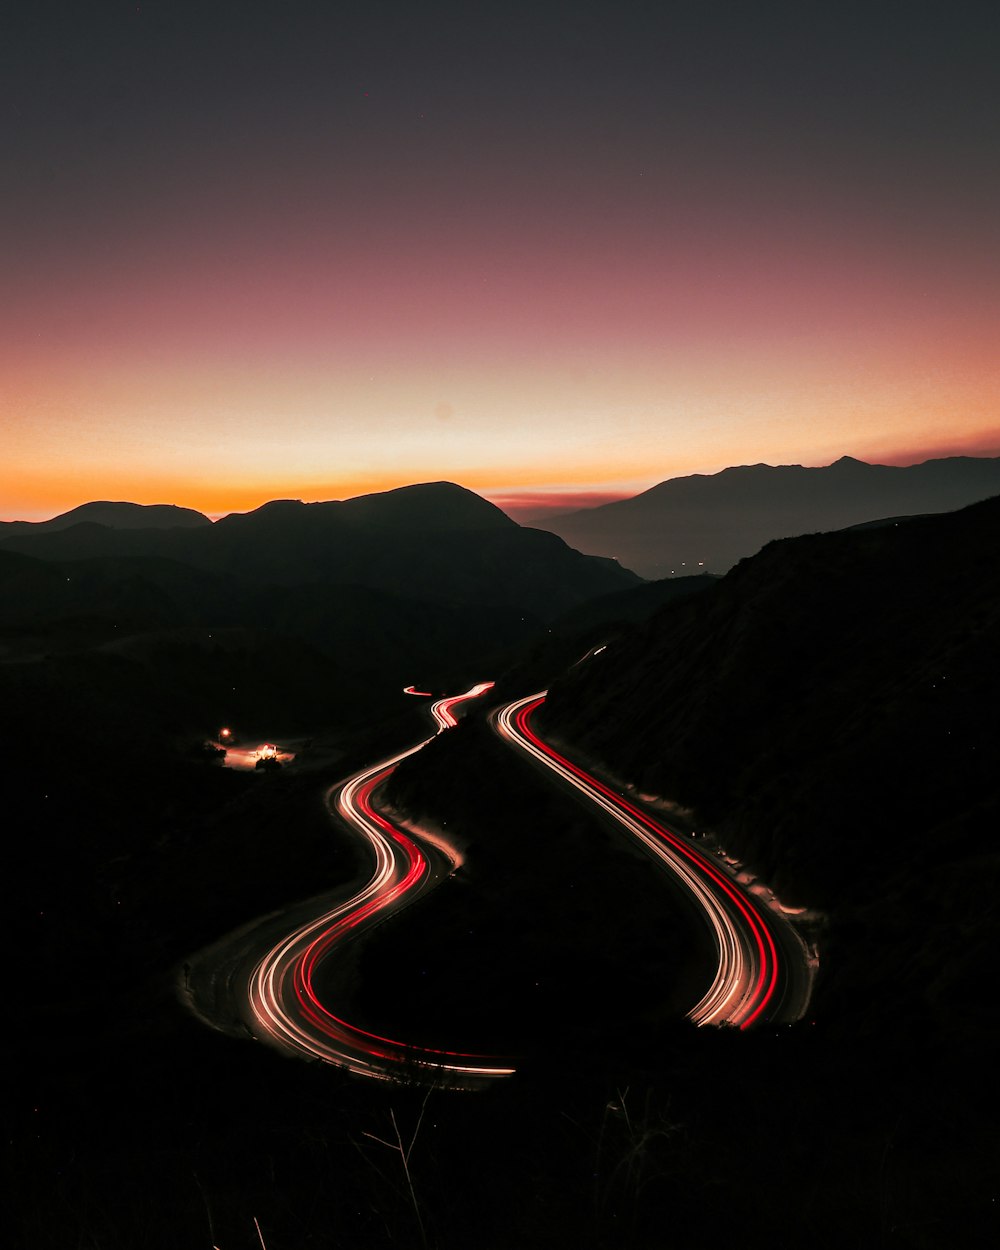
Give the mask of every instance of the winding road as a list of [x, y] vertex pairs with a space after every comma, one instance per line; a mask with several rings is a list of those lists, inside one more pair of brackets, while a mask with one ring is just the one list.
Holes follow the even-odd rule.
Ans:
[[[444, 880], [460, 861], [457, 853], [438, 837], [402, 828], [374, 807], [373, 796], [400, 762], [422, 748], [430, 738], [359, 773], [327, 793], [327, 803], [370, 846], [376, 866], [367, 883], [353, 896], [298, 927], [260, 959], [249, 986], [252, 1033], [280, 1048], [381, 1079], [412, 1079], [464, 1088], [512, 1074], [514, 1069], [494, 1058], [413, 1045], [368, 1031], [341, 1018], [324, 1001], [316, 986], [324, 964], [373, 927]], [[482, 695], [494, 683], [479, 683], [464, 694], [438, 700], [430, 707], [439, 734], [457, 724], [455, 709], [464, 702]]]
[[808, 1006], [816, 960], [774, 901], [773, 907], [732, 877], [724, 868], [643, 808], [569, 760], [545, 742], [532, 727], [532, 717], [545, 700], [545, 691], [510, 703], [493, 713], [494, 728], [506, 741], [548, 769], [601, 809], [672, 873], [696, 901], [710, 931], [717, 956], [717, 969], [711, 984], [687, 1015], [698, 1025], [728, 1025], [745, 1029], [760, 1023], [790, 1023], [801, 1018]]
[[[377, 1078], [470, 1088], [513, 1074], [514, 1068], [500, 1058], [414, 1045], [353, 1025], [332, 1009], [331, 1001], [346, 997], [357, 939], [446, 879], [462, 861], [459, 851], [440, 836], [393, 820], [376, 806], [376, 793], [400, 762], [432, 741], [428, 738], [332, 787], [325, 797], [328, 807], [366, 842], [375, 863], [370, 876], [349, 898], [328, 899], [312, 916], [303, 904], [298, 914], [307, 918], [260, 956], [260, 939], [243, 975], [245, 1025], [253, 1035], [285, 1051]], [[546, 698], [543, 691], [492, 710], [489, 721], [500, 737], [595, 805], [672, 875], [696, 905], [717, 959], [711, 983], [687, 1015], [697, 1024], [749, 1028], [754, 1025], [791, 1023], [804, 1015], [810, 996], [817, 961], [779, 903], [765, 891], [663, 823], [659, 817], [545, 743], [533, 725], [533, 717]], [[434, 701], [430, 709], [438, 735], [457, 724], [457, 708], [491, 689], [492, 682], [476, 684], [464, 694]], [[259, 934], [274, 933], [275, 918], [271, 917]], [[411, 686], [405, 693], [431, 697]]]

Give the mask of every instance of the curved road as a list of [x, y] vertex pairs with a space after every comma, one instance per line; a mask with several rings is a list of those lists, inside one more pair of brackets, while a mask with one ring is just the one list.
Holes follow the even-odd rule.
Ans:
[[[416, 1046], [367, 1031], [337, 1015], [318, 993], [317, 979], [324, 964], [348, 944], [446, 878], [458, 863], [457, 854], [440, 839], [401, 828], [376, 809], [372, 798], [400, 761], [422, 748], [430, 738], [358, 774], [328, 793], [327, 802], [369, 844], [375, 858], [375, 870], [365, 885], [349, 899], [300, 926], [270, 950], [258, 964], [249, 983], [253, 1033], [280, 1048], [382, 1079], [413, 1078], [461, 1087], [512, 1074], [513, 1069], [494, 1058]], [[439, 733], [457, 724], [455, 707], [486, 692], [494, 683], [481, 683], [462, 695], [436, 701], [431, 709]]]
[[[437, 835], [397, 825], [375, 806], [375, 794], [400, 761], [420, 750], [431, 738], [356, 774], [327, 793], [327, 804], [369, 844], [375, 867], [367, 882], [347, 900], [331, 904], [283, 938], [256, 964], [249, 982], [250, 1027], [254, 1035], [282, 1049], [381, 1079], [403, 1079], [470, 1088], [515, 1070], [497, 1058], [417, 1046], [368, 1031], [342, 1018], [328, 1004], [336, 995], [337, 956], [377, 924], [444, 880], [460, 862], [458, 852]], [[711, 985], [687, 1014], [696, 1023], [748, 1028], [759, 1023], [788, 1023], [800, 1018], [808, 1005], [816, 961], [777, 904], [762, 901], [760, 887], [749, 888], [712, 858], [640, 806], [550, 747], [533, 728], [532, 718], [545, 699], [544, 692], [507, 704], [491, 713], [492, 724], [501, 737], [592, 801], [676, 877], [694, 900], [707, 925], [718, 963]], [[439, 734], [457, 724], [456, 707], [490, 690], [492, 683], [479, 683], [464, 694], [435, 701], [430, 708]], [[317, 988], [321, 975], [327, 984], [323, 993]], [[428, 696], [410, 687], [406, 693]]]
[[687, 1015], [697, 1024], [729, 1025], [745, 1029], [757, 1023], [789, 1023], [801, 1018], [808, 1006], [816, 960], [787, 920], [730, 876], [720, 865], [649, 813], [559, 753], [541, 739], [532, 726], [532, 717], [546, 697], [543, 692], [513, 702], [493, 713], [493, 725], [502, 738], [543, 765], [599, 807], [677, 877], [698, 903], [709, 927], [719, 961], [712, 984]]

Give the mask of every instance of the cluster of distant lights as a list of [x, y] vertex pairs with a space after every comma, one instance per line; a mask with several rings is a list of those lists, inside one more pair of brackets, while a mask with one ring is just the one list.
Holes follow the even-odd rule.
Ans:
[[[277, 759], [279, 753], [279, 749], [276, 744], [268, 743], [264, 743], [259, 747], [255, 753], [257, 758], [265, 760], [272, 760]], [[226, 744], [232, 744], [234, 738], [233, 731], [228, 727], [223, 727], [219, 732], [219, 741]]]

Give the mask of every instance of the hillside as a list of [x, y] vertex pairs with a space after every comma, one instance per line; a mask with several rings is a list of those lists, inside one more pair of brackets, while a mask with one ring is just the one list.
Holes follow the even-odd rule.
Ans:
[[[314, 583], [288, 587], [262, 586], [231, 575], [213, 574], [165, 559], [131, 557], [45, 562], [0, 549], [0, 663], [43, 663], [62, 657], [97, 652], [144, 657], [186, 687], [185, 662], [198, 674], [193, 684], [213, 696], [190, 705], [202, 710], [185, 722], [194, 730], [206, 714], [205, 732], [220, 719], [267, 721], [267, 707], [253, 705], [264, 669], [287, 675], [267, 696], [266, 705], [283, 710], [282, 722], [293, 725], [300, 713], [312, 725], [345, 717], [344, 703], [365, 695], [374, 703], [396, 696], [402, 686], [416, 680], [431, 682], [463, 681], [466, 672], [480, 674], [487, 656], [524, 645], [540, 628], [537, 619], [511, 609], [481, 607], [471, 602], [448, 607], [362, 587]], [[253, 636], [253, 644], [237, 643], [245, 668], [233, 694], [211, 669], [210, 655], [229, 640]], [[326, 687], [326, 704], [319, 692], [321, 673]], [[166, 697], [172, 688], [169, 682], [159, 688]], [[342, 677], [330, 683], [331, 667]]]
[[864, 1032], [867, 1025], [893, 1033], [919, 1018], [924, 1028], [978, 1050], [997, 1024], [995, 1005], [977, 992], [1000, 932], [985, 899], [1000, 870], [1000, 854], [993, 835], [1000, 812], [1000, 787], [995, 766], [1000, 740], [994, 709], [1000, 693], [1000, 500], [990, 500], [959, 512], [873, 529], [806, 537], [771, 544], [703, 594], [669, 607], [554, 683], [544, 714], [546, 731], [612, 773], [685, 805], [791, 902], [826, 912], [830, 926], [816, 1010]]
[[826, 467], [752, 465], [729, 468], [710, 476], [700, 475], [666, 480], [634, 498], [549, 518], [543, 525], [582, 551], [612, 557], [649, 579], [707, 571], [721, 573], [774, 539], [843, 528], [883, 518], [950, 511], [1000, 493], [1000, 459], [953, 457], [907, 467], [876, 465], [845, 457]]

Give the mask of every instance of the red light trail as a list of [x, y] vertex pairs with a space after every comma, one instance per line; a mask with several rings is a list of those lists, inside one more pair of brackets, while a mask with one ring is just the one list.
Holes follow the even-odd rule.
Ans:
[[[250, 1004], [256, 1033], [278, 1047], [380, 1079], [419, 1078], [430, 1083], [466, 1087], [511, 1074], [514, 1069], [491, 1057], [413, 1045], [350, 1024], [331, 1009], [316, 987], [321, 967], [344, 946], [445, 878], [457, 864], [457, 855], [439, 839], [428, 834], [424, 845], [374, 807], [374, 795], [401, 760], [421, 749], [429, 739], [363, 771], [330, 792], [327, 797], [344, 821], [365, 839], [375, 856], [375, 870], [367, 882], [354, 896], [294, 930], [259, 962], [250, 984]], [[457, 724], [455, 709], [465, 701], [482, 695], [493, 683], [481, 683], [464, 694], [437, 700], [431, 708], [439, 733]]]
[[[382, 920], [446, 878], [459, 863], [459, 853], [436, 834], [402, 827], [377, 808], [374, 796], [399, 763], [431, 741], [427, 739], [360, 772], [328, 793], [326, 802], [370, 846], [376, 865], [367, 882], [349, 898], [296, 928], [259, 960], [250, 982], [250, 1007], [254, 1033], [276, 1047], [384, 1080], [416, 1078], [424, 1082], [468, 1089], [515, 1071], [495, 1057], [411, 1044], [348, 1022], [334, 1010], [318, 984], [331, 959]], [[509, 703], [491, 715], [500, 736], [545, 766], [608, 814], [678, 878], [698, 903], [711, 932], [718, 962], [711, 984], [687, 1015], [697, 1024], [727, 1025], [746, 1029], [759, 1022], [788, 1023], [801, 1017], [808, 1004], [815, 960], [788, 921], [773, 915], [707, 856], [641, 808], [546, 744], [532, 726], [532, 717], [546, 697], [540, 693]], [[494, 683], [479, 683], [464, 694], [435, 700], [430, 709], [439, 734], [457, 724], [457, 707], [485, 693]]]
[[[707, 857], [645, 811], [559, 753], [541, 739], [531, 726], [531, 718], [546, 697], [541, 693], [511, 703], [495, 714], [494, 723], [500, 736], [547, 767], [610, 815], [680, 879], [701, 907], [712, 932], [719, 962], [712, 984], [687, 1015], [697, 1024], [730, 1025], [745, 1029], [762, 1020], [787, 1022], [801, 1017], [807, 1005], [811, 986], [808, 952], [786, 922], [767, 918], [754, 899]], [[784, 948], [783, 955], [801, 953], [802, 961], [779, 958], [779, 942]], [[805, 984], [796, 962], [806, 967]]]

